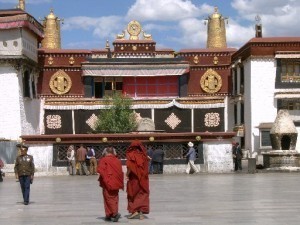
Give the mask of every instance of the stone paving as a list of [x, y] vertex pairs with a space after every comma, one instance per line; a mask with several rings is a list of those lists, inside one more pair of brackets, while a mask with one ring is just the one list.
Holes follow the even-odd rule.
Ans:
[[[201, 174], [191, 175], [180, 174], [174, 175], [150, 175], [151, 205], [151, 211], [145, 220], [128, 220], [126, 206], [126, 191], [120, 191], [120, 203], [119, 210], [122, 215], [118, 224], [138, 224], [149, 225], [160, 224], [164, 225], [183, 224], [189, 225], [214, 224], [228, 224], [232, 225], [239, 224], [243, 225], [258, 224], [266, 225], [270, 224], [287, 225], [300, 224], [300, 173], [261, 173], [249, 174], [245, 173], [215, 174]], [[88, 225], [95, 224], [106, 224], [113, 223], [104, 221], [104, 212], [101, 191], [97, 181], [97, 176], [54, 176], [52, 177], [36, 177], [31, 188], [31, 200], [28, 206], [23, 205], [19, 183], [12, 177], [5, 177], [4, 182], [0, 184], [0, 194], [1, 198], [0, 211], [0, 224], [11, 225], [48, 225], [52, 224], [63, 225], [84, 224]]]

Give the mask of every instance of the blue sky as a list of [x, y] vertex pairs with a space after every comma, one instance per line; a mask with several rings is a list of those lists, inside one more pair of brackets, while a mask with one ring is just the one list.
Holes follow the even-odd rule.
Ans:
[[[112, 43], [115, 39], [116, 35], [121, 33], [126, 27], [129, 22], [134, 19], [140, 22], [145, 32], [152, 35], [157, 44], [157, 48], [171, 48], [177, 51], [188, 48], [206, 48], [206, 27], [203, 20], [214, 11], [214, 6], [218, 7], [221, 14], [229, 19], [227, 27], [227, 39], [228, 47], [240, 47], [243, 45], [255, 35], [255, 16], [258, 15], [262, 18], [263, 32], [263, 37], [284, 36], [300, 36], [300, 30], [298, 22], [298, 18], [300, 13], [300, 0], [84, 0], [26, 0], [26, 11], [38, 19], [43, 18], [49, 14], [52, 7], [55, 15], [64, 20], [62, 27], [62, 48], [75, 49], [103, 49], [107, 39]], [[9, 9], [13, 8], [18, 4], [18, 0], [0, 0], [0, 9]]]

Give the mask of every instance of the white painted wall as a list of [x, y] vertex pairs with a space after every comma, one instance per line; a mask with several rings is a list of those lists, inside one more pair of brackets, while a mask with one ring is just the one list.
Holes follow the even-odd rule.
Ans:
[[40, 112], [40, 99], [23, 98], [23, 90], [22, 75], [15, 70], [11, 65], [0, 65], [0, 82], [2, 85], [0, 91], [0, 96], [2, 96], [0, 99], [0, 137], [11, 140], [18, 140], [21, 135], [26, 135], [39, 134], [40, 132], [39, 128]]
[[206, 169], [207, 172], [212, 173], [223, 173], [232, 172], [233, 170], [232, 148], [232, 145], [230, 140], [220, 140], [222, 141], [208, 142], [203, 143], [204, 157], [204, 164], [207, 168]]
[[33, 33], [23, 29], [22, 36], [22, 54], [28, 57], [34, 61], [37, 62], [38, 60], [38, 56], [37, 51], [38, 43], [37, 38]]
[[245, 149], [249, 149], [252, 156], [256, 156], [259, 149], [259, 130], [257, 127], [261, 123], [274, 122], [277, 114], [277, 107], [274, 98], [275, 86], [276, 68], [276, 64], [274, 58], [255, 58], [249, 59], [244, 63], [245, 69], [245, 110], [245, 123], [246, 127], [245, 134]]
[[1, 30], [0, 41], [0, 55], [15, 56], [19, 56], [23, 55], [26, 56], [36, 62], [37, 62], [38, 58], [37, 50], [38, 46], [38, 43], [37, 38], [33, 33], [26, 29], [10, 29], [8, 30]]
[[11, 66], [7, 65], [0, 65], [0, 81], [1, 85], [0, 92], [0, 137], [7, 139], [17, 140], [21, 134], [21, 125], [20, 100], [20, 94], [19, 90], [20, 82], [16, 72]]
[[12, 29], [8, 30], [1, 30], [0, 43], [0, 55], [14, 56], [23, 54], [22, 53], [22, 47], [21, 38], [20, 29]]

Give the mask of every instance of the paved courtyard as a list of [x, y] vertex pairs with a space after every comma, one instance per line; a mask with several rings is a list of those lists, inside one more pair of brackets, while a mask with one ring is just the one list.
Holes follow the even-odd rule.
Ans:
[[[128, 215], [126, 208], [126, 192], [120, 191], [120, 205], [119, 209], [122, 216], [118, 224], [142, 224], [146, 225], [159, 224], [165, 225], [182, 224], [191, 225], [210, 224], [240, 224], [244, 225], [253, 224], [276, 224], [285, 225], [300, 224], [300, 173], [262, 173], [250, 174], [240, 173], [238, 174], [208, 174], [186, 175], [150, 175], [151, 205], [151, 213], [143, 220], [129, 220], [124, 216]], [[8, 176], [0, 186], [1, 203], [0, 208], [0, 224], [11, 225], [19, 224], [26, 225], [34, 225], [55, 224], [59, 225], [92, 224], [106, 224], [113, 223], [104, 221], [103, 201], [97, 180], [97, 176], [58, 176], [54, 177], [36, 177], [31, 188], [31, 203], [27, 206], [23, 205], [19, 184], [14, 178]]]

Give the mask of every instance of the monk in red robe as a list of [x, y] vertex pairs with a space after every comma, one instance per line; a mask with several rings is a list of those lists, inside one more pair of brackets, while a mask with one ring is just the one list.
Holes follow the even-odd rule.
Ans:
[[124, 188], [124, 174], [123, 174], [121, 161], [115, 156], [113, 146], [106, 149], [106, 153], [103, 158], [100, 159], [98, 164], [97, 171], [100, 174], [99, 179], [100, 185], [103, 190], [103, 194], [105, 213], [106, 215], [105, 220], [109, 220], [114, 222], [118, 221], [121, 215], [118, 211], [119, 197], [119, 190]]
[[146, 148], [142, 144], [140, 141], [136, 140], [137, 141], [133, 141], [126, 151], [126, 155], [127, 161], [126, 160], [127, 171], [126, 175], [127, 181], [127, 187], [128, 211], [132, 214], [128, 216], [128, 219], [144, 219], [144, 215], [149, 213], [149, 188], [148, 165], [148, 160]]

